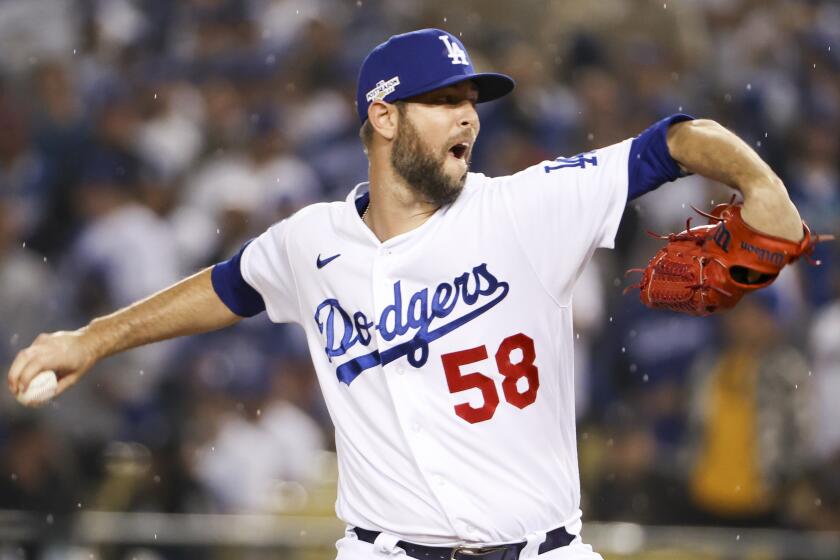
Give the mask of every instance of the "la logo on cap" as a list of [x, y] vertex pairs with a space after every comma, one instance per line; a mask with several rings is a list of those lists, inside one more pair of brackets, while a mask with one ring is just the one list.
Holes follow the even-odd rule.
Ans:
[[466, 52], [456, 43], [451, 42], [448, 35], [440, 35], [439, 38], [446, 46], [448, 53], [448, 57], [452, 60], [452, 64], [456, 64], [469, 65]]

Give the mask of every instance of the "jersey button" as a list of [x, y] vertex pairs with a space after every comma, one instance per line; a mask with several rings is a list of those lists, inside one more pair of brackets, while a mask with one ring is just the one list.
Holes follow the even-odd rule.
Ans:
[[400, 375], [404, 374], [406, 371], [405, 367], [401, 365], [400, 365], [396, 367], [396, 373]]

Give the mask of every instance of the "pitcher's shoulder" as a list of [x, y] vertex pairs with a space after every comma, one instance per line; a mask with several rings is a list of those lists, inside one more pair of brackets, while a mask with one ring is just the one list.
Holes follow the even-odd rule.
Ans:
[[295, 230], [312, 230], [312, 228], [324, 228], [335, 223], [346, 209], [346, 203], [342, 201], [334, 201], [332, 202], [320, 202], [311, 204], [304, 207], [297, 211], [286, 219], [289, 228]]

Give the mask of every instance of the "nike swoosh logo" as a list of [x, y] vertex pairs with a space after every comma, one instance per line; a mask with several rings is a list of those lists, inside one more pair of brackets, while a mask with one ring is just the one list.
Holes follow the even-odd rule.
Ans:
[[322, 260], [320, 254], [319, 254], [316, 261], [317, 269], [321, 269], [328, 264], [340, 256], [342, 254], [337, 254]]

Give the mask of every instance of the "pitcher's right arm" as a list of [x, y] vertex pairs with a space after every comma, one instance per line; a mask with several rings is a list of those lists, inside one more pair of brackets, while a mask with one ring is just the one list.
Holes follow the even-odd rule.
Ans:
[[149, 297], [108, 315], [94, 319], [86, 326], [74, 331], [63, 331], [39, 335], [30, 346], [20, 351], [13, 361], [8, 374], [8, 387], [13, 394], [25, 390], [31, 380], [42, 371], [53, 370], [59, 376], [58, 395], [72, 385], [98, 361], [113, 354], [157, 341], [215, 330], [234, 324], [243, 318], [233, 312], [220, 298], [214, 288], [211, 276], [213, 268], [207, 268]]

